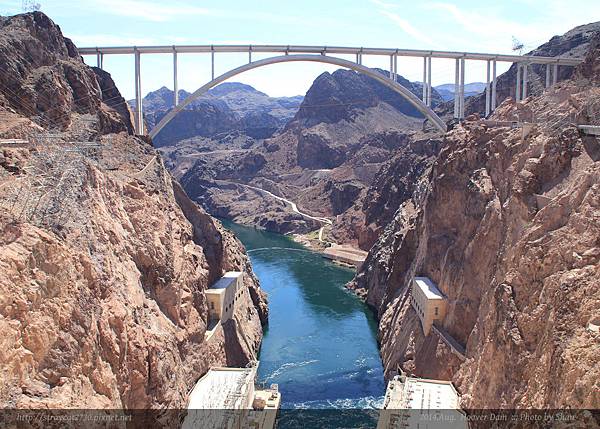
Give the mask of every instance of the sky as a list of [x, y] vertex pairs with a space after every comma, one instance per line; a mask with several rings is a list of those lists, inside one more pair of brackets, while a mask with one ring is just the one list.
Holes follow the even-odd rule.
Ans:
[[[576, 26], [600, 20], [600, 0], [524, 0], [482, 1], [326, 0], [212, 0], [36, 0], [43, 11], [59, 24], [64, 34], [81, 47], [138, 45], [209, 44], [263, 44], [343, 46], [461, 51], [495, 53], [512, 53], [513, 37], [523, 43], [527, 51]], [[286, 63], [259, 68], [234, 77], [233, 81], [244, 82], [272, 96], [303, 95], [317, 76], [326, 71], [333, 72], [337, 67], [318, 63]], [[142, 94], [166, 86], [173, 89], [172, 55], [147, 54], [141, 57]], [[179, 88], [192, 92], [210, 80], [210, 54], [179, 54], [178, 74]], [[104, 69], [111, 73], [120, 90], [127, 99], [134, 98], [134, 63], [132, 55], [104, 56]], [[454, 82], [454, 60], [432, 59], [432, 80], [434, 85]], [[216, 76], [247, 62], [247, 54], [216, 54], [215, 67]], [[422, 80], [422, 59], [399, 58], [398, 73], [411, 80]], [[465, 82], [485, 81], [485, 62], [467, 61]], [[3, 0], [0, 4], [0, 15], [20, 13], [23, 7], [22, 0]], [[365, 56], [362, 64], [389, 70], [389, 56], [371, 57]], [[89, 65], [96, 65], [95, 55], [84, 58]], [[510, 65], [499, 65], [498, 74]], [[269, 56], [255, 54], [253, 60]]]

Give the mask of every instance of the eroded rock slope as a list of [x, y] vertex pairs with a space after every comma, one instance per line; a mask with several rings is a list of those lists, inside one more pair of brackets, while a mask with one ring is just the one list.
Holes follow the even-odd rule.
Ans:
[[[586, 62], [573, 73], [573, 78], [519, 104], [507, 99], [493, 115], [492, 119], [530, 122], [522, 128], [487, 125], [473, 116], [444, 137], [440, 154], [426, 177], [421, 177], [369, 253], [368, 259], [352, 285], [375, 309], [380, 319], [381, 350], [387, 378], [401, 370], [424, 377], [452, 380], [462, 395], [463, 408], [503, 407], [508, 408], [600, 408], [600, 336], [587, 328], [600, 314], [600, 142], [579, 132], [576, 124], [600, 124], [599, 47], [600, 39], [598, 33], [590, 44]], [[411, 281], [415, 275], [428, 276], [448, 298], [448, 313], [439, 326], [466, 349], [466, 359], [459, 358], [434, 331], [426, 337], [409, 299]]]
[[[222, 226], [194, 204], [171, 177], [150, 142], [132, 134], [130, 112], [108, 74], [85, 66], [71, 42], [63, 37], [58, 26], [40, 12], [0, 19], [0, 139], [25, 139], [25, 144], [0, 143], [0, 370], [0, 403], [3, 407], [46, 408], [185, 408], [190, 387], [212, 365], [243, 365], [255, 358], [267, 316], [266, 301], [240, 243]], [[244, 271], [244, 293], [236, 308], [234, 318], [217, 329], [209, 341], [204, 340], [209, 316], [204, 291], [226, 271]]]

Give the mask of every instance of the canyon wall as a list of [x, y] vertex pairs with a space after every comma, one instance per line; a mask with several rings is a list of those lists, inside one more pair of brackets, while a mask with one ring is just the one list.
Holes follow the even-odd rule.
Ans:
[[[598, 83], [600, 34], [589, 43], [587, 61], [571, 73], [573, 77], [519, 104], [506, 99], [492, 115], [492, 119], [528, 122], [523, 127], [491, 126], [473, 116], [442, 137], [441, 150], [431, 168], [411, 183], [411, 193], [401, 199], [401, 206], [370, 251], [367, 260], [351, 285], [376, 311], [380, 320], [379, 333], [386, 378], [402, 371], [429, 378], [452, 380], [461, 394], [464, 408], [600, 408], [600, 336], [588, 329], [588, 323], [600, 316], [600, 144], [598, 139], [580, 133], [576, 124], [600, 124], [600, 87]], [[418, 316], [410, 304], [410, 289], [413, 276], [428, 276], [448, 299], [448, 313], [438, 326], [467, 350], [464, 360], [434, 331], [425, 337]]]
[[[8, 408], [186, 408], [187, 395], [199, 377], [213, 365], [242, 366], [255, 359], [267, 318], [266, 301], [240, 242], [188, 198], [164, 167], [161, 158], [146, 139], [133, 135], [129, 109], [107, 73], [87, 67], [57, 26], [40, 12], [0, 19], [0, 139], [25, 139], [26, 143], [0, 145], [0, 369], [1, 373], [0, 404]], [[247, 292], [236, 305], [234, 318], [218, 327], [211, 339], [205, 340], [208, 318], [205, 290], [227, 271], [244, 271], [243, 284]]]
[[[422, 146], [410, 143], [424, 138], [422, 115], [399, 94], [371, 78], [349, 70], [338, 70], [332, 73], [324, 73], [317, 77], [307, 92], [297, 113], [281, 132], [261, 141], [251, 142], [240, 139], [224, 139], [217, 145], [198, 150], [206, 145], [205, 140], [195, 139], [179, 142], [176, 147], [161, 149], [168, 159], [169, 166], [190, 196], [213, 214], [280, 233], [305, 233], [319, 229], [322, 223], [294, 212], [290, 206], [256, 189], [261, 188], [295, 202], [303, 213], [332, 218], [333, 227], [325, 226], [325, 240], [355, 244], [368, 249], [382, 226], [365, 219], [364, 206], [371, 197], [367, 192], [382, 167], [400, 151], [412, 157], [413, 148], [417, 147], [414, 157], [422, 157]], [[422, 84], [410, 82], [399, 75], [399, 82], [417, 95], [422, 92]], [[441, 98], [434, 89], [432, 96], [434, 104], [441, 103]]]

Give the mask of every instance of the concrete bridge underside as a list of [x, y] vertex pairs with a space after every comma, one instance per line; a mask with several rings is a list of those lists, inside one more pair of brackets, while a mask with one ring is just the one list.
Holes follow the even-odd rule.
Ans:
[[284, 55], [263, 59], [248, 63], [227, 72], [215, 78], [201, 87], [170, 111], [151, 131], [149, 135], [153, 138], [181, 111], [212, 88], [229, 79], [237, 75], [256, 68], [279, 63], [292, 62], [317, 62], [331, 64], [356, 71], [364, 74], [374, 79], [400, 94], [421, 113], [437, 128], [444, 133], [447, 128], [445, 122], [428, 106], [410, 91], [399, 83], [377, 71], [357, 63], [340, 58], [322, 55], [299, 54], [297, 55]]

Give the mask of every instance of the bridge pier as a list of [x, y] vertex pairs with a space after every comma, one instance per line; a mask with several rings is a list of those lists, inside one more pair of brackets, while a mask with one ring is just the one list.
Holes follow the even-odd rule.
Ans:
[[495, 110], [497, 101], [497, 75], [496, 62], [495, 58], [492, 62], [492, 83], [491, 104], [491, 109], [492, 113]]
[[423, 57], [423, 69], [422, 90], [422, 100], [425, 105], [427, 102], [427, 57]]
[[555, 63], [553, 67], [553, 85], [555, 85], [557, 83], [558, 79], [558, 63]]
[[426, 105], [431, 108], [432, 88], [432, 81], [431, 60], [431, 56], [430, 56], [428, 57], [427, 58], [427, 68], [428, 72], [427, 79], [427, 98]]
[[486, 118], [490, 115], [491, 111], [490, 104], [491, 100], [490, 87], [490, 68], [491, 64], [490, 60], [487, 60], [486, 65], [486, 80], [485, 101], [485, 116]]
[[96, 57], [97, 62], [97, 66], [98, 68], [103, 69], [103, 58], [104, 54], [99, 51], [97, 51], [97, 59]]
[[465, 79], [466, 65], [466, 61], [464, 57], [461, 60], [461, 75], [460, 92], [461, 100], [460, 98], [461, 112], [461, 119], [465, 119]]
[[143, 134], [144, 130], [144, 126], [142, 104], [141, 81], [141, 62], [140, 53], [136, 47], [134, 51], [135, 65], [135, 88], [136, 106], [134, 118], [135, 120], [135, 130], [136, 134]]
[[423, 78], [422, 99], [423, 103], [430, 107], [431, 105], [431, 96], [432, 92], [431, 83], [431, 56], [424, 56], [423, 59]]
[[516, 82], [515, 97], [515, 101], [520, 103], [521, 99], [520, 100], [521, 92], [521, 72], [522, 68], [521, 63], [517, 63], [517, 73]]
[[547, 89], [550, 85], [550, 66], [548, 63], [545, 68], [545, 86]]
[[526, 62], [523, 67], [523, 85], [522, 96], [522, 100], [524, 100], [527, 98], [528, 86], [528, 65]]
[[397, 82], [397, 59], [398, 59], [396, 54], [394, 54], [394, 81]]
[[424, 62], [423, 79], [423, 101], [427, 106], [431, 106], [431, 57], [427, 56], [423, 58]]
[[458, 58], [456, 58], [455, 61], [455, 75], [454, 96], [454, 118], [457, 119], [459, 118], [459, 102], [458, 98], [459, 88], [460, 63]]
[[178, 89], [177, 57], [177, 53], [175, 47], [173, 47], [173, 72], [174, 94], [174, 106], [176, 106], [179, 104]]
[[211, 80], [214, 80], [215, 76], [215, 65], [214, 67], [215, 60], [214, 62], [215, 55], [213, 46], [211, 46]]

